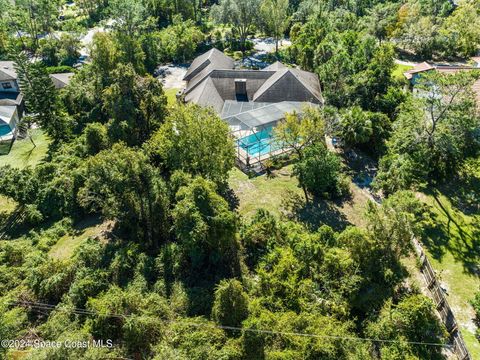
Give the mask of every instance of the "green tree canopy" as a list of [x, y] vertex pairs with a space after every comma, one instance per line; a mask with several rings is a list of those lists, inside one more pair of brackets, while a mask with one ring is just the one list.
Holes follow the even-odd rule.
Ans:
[[233, 142], [227, 124], [219, 118], [213, 110], [199, 107], [195, 105], [179, 105], [172, 110], [165, 123], [146, 145], [146, 150], [153, 162], [166, 171], [172, 172], [176, 170], [182, 170], [193, 175], [198, 175], [218, 183], [225, 182], [234, 163], [235, 156]]

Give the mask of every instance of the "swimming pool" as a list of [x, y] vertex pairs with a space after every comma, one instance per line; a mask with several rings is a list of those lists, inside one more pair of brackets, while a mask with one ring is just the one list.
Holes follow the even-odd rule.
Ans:
[[268, 127], [256, 133], [242, 138], [238, 140], [238, 144], [242, 149], [246, 151], [248, 155], [255, 157], [267, 154], [273, 151], [280, 149], [280, 146], [273, 142], [273, 127]]
[[11, 126], [5, 125], [0, 125], [0, 136], [4, 136], [11, 133], [12, 131], [10, 127]]

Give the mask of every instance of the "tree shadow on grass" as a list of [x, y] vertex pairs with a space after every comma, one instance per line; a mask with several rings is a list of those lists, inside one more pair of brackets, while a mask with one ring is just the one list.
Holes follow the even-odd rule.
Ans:
[[451, 253], [456, 261], [460, 261], [463, 265], [464, 271], [473, 275], [480, 276], [480, 216], [475, 216], [476, 221], [467, 223], [460, 217], [456, 213], [455, 209], [450, 208], [441, 198], [441, 193], [436, 190], [432, 190], [427, 193], [432, 196], [435, 202], [434, 205], [438, 212], [445, 216], [447, 220], [441, 219], [439, 215], [435, 213], [431, 215], [432, 219], [431, 225], [426, 232], [427, 237], [423, 241], [428, 248], [433, 257], [438, 260], [442, 259], [447, 251]]
[[334, 201], [321, 199], [314, 199], [306, 203], [303, 197], [295, 193], [288, 192], [285, 196], [284, 201], [282, 206], [286, 217], [293, 220], [303, 223], [309, 230], [316, 231], [321, 225], [327, 225], [336, 231], [343, 231], [347, 226], [352, 225], [343, 213], [339, 211], [336, 206], [340, 206], [343, 201], [348, 201], [348, 199]]

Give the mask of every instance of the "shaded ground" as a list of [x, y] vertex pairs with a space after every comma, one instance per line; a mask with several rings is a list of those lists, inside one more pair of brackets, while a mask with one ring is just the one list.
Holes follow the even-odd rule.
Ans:
[[343, 230], [348, 225], [364, 226], [363, 214], [368, 197], [352, 184], [351, 187], [352, 195], [349, 199], [342, 201], [330, 201], [322, 200], [306, 205], [303, 199], [303, 192], [298, 186], [297, 179], [291, 176], [292, 166], [288, 166], [274, 172], [274, 177], [260, 176], [250, 179], [246, 175], [236, 168], [232, 171], [229, 181], [231, 187], [239, 199], [239, 212], [246, 217], [252, 216], [257, 209], [263, 208], [278, 216], [285, 216], [294, 218], [304, 223], [314, 229], [323, 224], [331, 225], [337, 231]]
[[13, 145], [12, 149], [8, 155], [0, 155], [0, 167], [7, 165], [18, 168], [23, 168], [29, 166], [34, 166], [41, 162], [45, 157], [48, 150], [48, 146], [50, 142], [44, 133], [39, 129], [35, 129], [31, 131], [36, 146], [35, 148], [29, 139], [16, 140]]

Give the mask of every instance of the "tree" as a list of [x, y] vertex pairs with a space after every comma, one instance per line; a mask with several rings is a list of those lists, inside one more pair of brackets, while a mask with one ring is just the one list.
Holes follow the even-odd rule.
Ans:
[[385, 141], [389, 134], [391, 126], [390, 121], [385, 114], [377, 112], [375, 113], [367, 111], [363, 111], [360, 107], [354, 105], [354, 107], [346, 109], [341, 112], [340, 119], [338, 126], [338, 134], [344, 142], [347, 147], [361, 146], [370, 152], [377, 154], [383, 151]]
[[146, 9], [143, 1], [127, 0], [114, 0], [109, 2], [109, 6], [112, 16], [115, 21], [114, 26], [115, 31], [114, 34], [119, 55], [123, 62], [132, 64], [138, 73], [145, 73], [144, 63], [145, 55], [142, 50], [141, 45], [138, 38], [145, 29], [152, 25], [150, 21], [146, 21], [147, 17]]
[[340, 135], [342, 139], [348, 147], [354, 146], [360, 144], [367, 143], [370, 139], [373, 133], [373, 129], [372, 122], [368, 113], [363, 111], [360, 107], [356, 106], [344, 111], [341, 116], [340, 125]]
[[453, 14], [446, 19], [440, 30], [440, 34], [446, 37], [447, 54], [452, 56], [459, 55], [463, 57], [467, 57], [475, 55], [480, 45], [480, 3], [477, 1], [464, 1], [459, 3], [458, 7], [454, 10]]
[[111, 83], [111, 79], [110, 75], [117, 65], [120, 59], [114, 39], [109, 33], [98, 32], [94, 34], [92, 43], [90, 49], [90, 55], [92, 62], [92, 67], [94, 75], [94, 79], [97, 84], [97, 90], [101, 92], [105, 88]]
[[176, 170], [182, 170], [195, 176], [202, 176], [217, 183], [223, 183], [227, 180], [229, 172], [234, 165], [235, 157], [235, 151], [229, 129], [226, 123], [220, 119], [212, 109], [207, 109], [194, 105], [179, 105], [171, 111], [165, 123], [146, 145], [146, 150], [153, 162], [163, 170], [171, 173]]
[[375, 49], [368, 64], [364, 70], [353, 75], [353, 84], [354, 90], [352, 96], [358, 100], [364, 110], [378, 111], [382, 97], [387, 94], [389, 88], [394, 85], [393, 82], [392, 73], [395, 67], [394, 58], [395, 60], [395, 52], [392, 44], [382, 44]]
[[404, 297], [395, 307], [391, 301], [387, 302], [381, 311], [378, 320], [369, 324], [367, 328], [367, 334], [378, 339], [398, 339], [398, 343], [385, 343], [379, 347], [382, 358], [397, 359], [405, 359], [405, 357], [432, 358], [436, 358], [441, 359], [441, 347], [433, 347], [413, 346], [407, 343], [409, 341], [432, 343], [442, 343], [446, 341], [447, 333], [444, 327], [440, 324], [439, 320], [435, 314], [435, 307], [431, 299], [419, 294]]
[[303, 152], [306, 147], [315, 143], [325, 143], [325, 124], [319, 109], [311, 107], [306, 107], [301, 114], [295, 112], [290, 114], [286, 114], [285, 120], [279, 123], [274, 129], [274, 141], [286, 148], [292, 149], [299, 159], [303, 159]]
[[[387, 142], [387, 154], [381, 161], [377, 181], [377, 186], [388, 191], [393, 191], [403, 185], [412, 186], [445, 178], [456, 171], [464, 158], [476, 153], [480, 145], [476, 139], [475, 131], [480, 125], [480, 119], [476, 111], [475, 100], [471, 89], [473, 82], [480, 76], [476, 71], [453, 74], [441, 74], [435, 72], [422, 76], [418, 84], [418, 90], [422, 95], [408, 100], [401, 106], [397, 121], [394, 124], [391, 138]], [[407, 172], [399, 175], [399, 171]], [[408, 181], [399, 181], [401, 178]]]
[[35, 52], [39, 46], [39, 39], [41, 34], [49, 33], [52, 31], [59, 14], [59, 0], [20, 0], [15, 2], [15, 6], [12, 11], [12, 17], [14, 20], [12, 23], [16, 28], [18, 34], [23, 30], [29, 35], [29, 40], [32, 41], [32, 48]]
[[102, 151], [95, 156], [88, 159], [86, 166], [86, 178], [78, 194], [78, 200], [81, 206], [91, 212], [100, 212], [107, 219], [118, 221], [118, 227], [135, 241], [143, 243], [145, 247], [155, 248], [168, 239], [169, 225], [168, 221], [169, 213], [169, 207], [167, 189], [157, 170], [149, 164], [144, 155], [121, 144], [115, 144], [112, 149]]
[[341, 161], [337, 156], [329, 151], [323, 143], [317, 143], [305, 147], [304, 156], [298, 162], [294, 164], [293, 174], [298, 177], [299, 184], [303, 189], [307, 203], [309, 200], [309, 193], [319, 197], [334, 197], [343, 195], [347, 192], [346, 185], [341, 175]]
[[241, 326], [242, 321], [248, 317], [248, 298], [246, 293], [243, 289], [241, 282], [235, 279], [230, 279], [228, 280], [222, 280], [217, 286], [215, 290], [215, 298], [212, 310], [212, 316], [215, 321], [224, 326]]
[[235, 32], [239, 38], [242, 51], [245, 51], [245, 45], [247, 37], [250, 34], [257, 22], [258, 16], [258, 9], [260, 9], [260, 0], [220, 0], [219, 4], [212, 6], [211, 11], [212, 18], [219, 24], [228, 24], [233, 26]]
[[27, 57], [25, 53], [18, 53], [15, 59], [15, 68], [17, 72], [21, 90], [24, 95], [27, 111], [31, 116], [47, 133], [56, 145], [70, 136], [71, 130], [70, 120], [62, 109], [57, 92], [43, 65], [39, 62], [31, 62]]
[[119, 64], [115, 70], [111, 73], [111, 85], [106, 88], [103, 93], [103, 102], [105, 111], [109, 114], [112, 120], [109, 126], [109, 131], [111, 138], [115, 141], [124, 141], [130, 145], [139, 145], [146, 141], [160, 126], [163, 122], [166, 114], [166, 100], [161, 83], [150, 76], [142, 77], [137, 75], [131, 63], [126, 65]]
[[172, 213], [175, 236], [182, 249], [186, 273], [187, 277], [194, 283], [200, 280], [204, 281], [209, 279], [215, 281], [227, 277], [239, 275], [239, 246], [236, 234], [237, 228], [236, 214], [230, 211], [227, 201], [216, 193], [216, 185], [210, 181], [200, 178], [195, 178], [186, 186], [180, 188], [176, 195], [177, 203]]
[[275, 50], [278, 54], [278, 44], [279, 40], [283, 35], [288, 25], [288, 16], [289, 0], [263, 0], [260, 8], [264, 23], [267, 31], [274, 37], [275, 41]]
[[85, 141], [87, 149], [87, 152], [93, 155], [97, 154], [99, 152], [108, 148], [109, 141], [108, 137], [107, 128], [103, 124], [97, 123], [91, 123], [86, 126], [84, 131], [85, 135]]
[[371, 35], [375, 36], [379, 41], [380, 43], [387, 38], [392, 34], [395, 28], [397, 21], [397, 15], [399, 4], [392, 2], [388, 2], [384, 3], [379, 3], [370, 9], [367, 10], [367, 16], [364, 17], [365, 26]]
[[411, 242], [413, 237], [419, 236], [423, 230], [425, 207], [415, 196], [413, 192], [409, 191], [399, 191], [392, 195], [379, 207], [375, 204], [370, 202], [367, 209], [366, 216], [368, 223], [368, 229], [374, 239], [381, 254], [382, 261], [386, 264], [395, 264], [391, 267], [396, 267], [400, 258], [409, 254], [412, 248]]
[[179, 16], [175, 16], [173, 20], [173, 24], [159, 32], [159, 36], [161, 57], [163, 61], [179, 61], [184, 62], [193, 56], [199, 43], [203, 40], [203, 34], [198, 27], [195, 26], [192, 20], [183, 21]]

